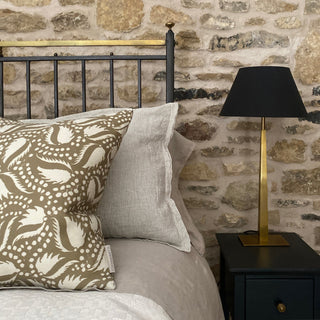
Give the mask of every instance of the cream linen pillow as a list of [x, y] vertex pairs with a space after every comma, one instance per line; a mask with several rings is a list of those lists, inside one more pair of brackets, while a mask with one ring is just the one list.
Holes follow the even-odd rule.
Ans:
[[100, 222], [95, 213], [98, 203], [102, 196], [110, 164], [129, 125], [132, 115], [132, 110], [124, 110], [113, 115], [87, 118], [47, 124], [26, 124], [0, 118], [0, 286], [34, 286], [55, 289], [74, 289], [78, 290], [95, 289], [115, 289], [115, 283], [109, 268], [109, 263], [105, 248]]
[[171, 197], [172, 167], [172, 160], [168, 148], [169, 143], [173, 135], [178, 108], [177, 102], [157, 107], [134, 110], [134, 114], [126, 136], [115, 158], [115, 162], [110, 170], [104, 195], [99, 205], [97, 213], [101, 217], [104, 235], [106, 237], [140, 238], [154, 240], [166, 243], [180, 250], [189, 252], [191, 248], [189, 236], [175, 203]]
[[[172, 169], [172, 161], [168, 146], [172, 138], [178, 109], [178, 103], [170, 103], [158, 107], [134, 109], [132, 120], [109, 172], [105, 191], [96, 213], [101, 217], [103, 233], [105, 237], [139, 238], [163, 242], [183, 251], [189, 252], [191, 248], [189, 236], [180, 214], [174, 201], [171, 197], [171, 184], [173, 176]], [[57, 119], [78, 119], [86, 115], [95, 116], [121, 110], [107, 108], [62, 117]]]

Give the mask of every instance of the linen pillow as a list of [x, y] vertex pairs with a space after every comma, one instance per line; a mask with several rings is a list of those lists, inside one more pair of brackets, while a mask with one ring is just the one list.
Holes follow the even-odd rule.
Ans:
[[185, 205], [179, 188], [179, 177], [181, 172], [192, 152], [194, 148], [195, 144], [191, 141], [182, 136], [181, 134], [176, 131], [175, 130], [173, 136], [169, 144], [169, 149], [172, 159], [173, 174], [172, 183], [172, 191], [171, 196], [175, 203], [180, 213], [189, 235], [192, 244], [197, 251], [203, 256], [205, 252], [205, 245], [204, 240], [202, 235], [196, 226]]
[[172, 137], [178, 109], [178, 103], [171, 103], [158, 107], [146, 108], [134, 110], [132, 121], [116, 156], [115, 161], [110, 170], [104, 194], [99, 205], [97, 213], [101, 218], [104, 236], [111, 237], [141, 238], [159, 241], [170, 245], [180, 250], [189, 252], [191, 248], [189, 236], [176, 205], [171, 197], [172, 167], [172, 160], [168, 148], [169, 143]]
[[96, 288], [101, 289], [115, 289], [115, 283], [109, 267], [109, 263], [101, 230], [101, 224], [95, 213], [98, 203], [102, 196], [108, 170], [132, 117], [132, 110], [124, 110], [109, 116], [103, 116], [46, 124], [26, 124], [0, 118], [0, 286], [35, 286], [56, 289], [70, 289], [83, 290]]

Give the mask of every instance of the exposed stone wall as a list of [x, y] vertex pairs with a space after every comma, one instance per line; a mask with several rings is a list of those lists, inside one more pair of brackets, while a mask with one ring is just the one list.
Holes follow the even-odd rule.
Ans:
[[[196, 148], [181, 175], [181, 188], [185, 202], [198, 227], [204, 234], [208, 248], [207, 256], [213, 266], [217, 262], [218, 250], [214, 235], [217, 232], [235, 232], [257, 228], [257, 213], [260, 123], [257, 119], [219, 118], [218, 114], [239, 67], [258, 65], [278, 65], [290, 67], [309, 113], [308, 120], [290, 119], [267, 119], [268, 168], [270, 229], [297, 232], [314, 248], [320, 252], [320, 24], [320, 0], [178, 0], [174, 1], [138, 0], [5, 0], [0, 2], [0, 36], [1, 40], [22, 39], [26, 40], [45, 39], [108, 39], [163, 38], [166, 31], [164, 23], [168, 21], [176, 22], [174, 29], [176, 36], [176, 96], [180, 103], [180, 114], [178, 118], [177, 129], [188, 138], [196, 142]], [[79, 110], [81, 90], [78, 70], [69, 63], [70, 70], [61, 75], [65, 84], [59, 89], [64, 113]], [[24, 70], [9, 64], [6, 69], [8, 116], [17, 117], [22, 113], [17, 106], [24, 104], [25, 94], [19, 77]], [[136, 66], [125, 67], [120, 65], [116, 69], [118, 73], [116, 91], [117, 105], [134, 105], [136, 100], [136, 88], [132, 82], [137, 72]], [[163, 79], [163, 64], [154, 68], [148, 63], [143, 86], [143, 99], [149, 105], [157, 104], [164, 98]], [[91, 66], [87, 72], [88, 84], [89, 108], [103, 107], [109, 91], [100, 83], [108, 79], [108, 74]], [[32, 70], [33, 91], [32, 100], [39, 107], [34, 112], [36, 116], [50, 115], [51, 107], [41, 89], [52, 82], [52, 71], [48, 70], [43, 76], [36, 70]], [[132, 48], [134, 52], [142, 53], [140, 48]], [[38, 69], [48, 68], [40, 65]]]

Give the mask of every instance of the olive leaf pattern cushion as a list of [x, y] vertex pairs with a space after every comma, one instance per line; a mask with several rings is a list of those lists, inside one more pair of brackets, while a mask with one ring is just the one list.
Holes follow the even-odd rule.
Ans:
[[0, 118], [0, 287], [19, 286], [33, 286], [54, 289], [72, 289], [77, 290], [100, 289], [115, 289], [115, 283], [109, 268], [109, 262], [104, 243], [100, 222], [95, 213], [99, 201], [102, 195], [111, 161], [115, 155], [132, 117], [132, 110], [125, 110], [111, 115], [65, 121], [52, 124], [27, 124]]

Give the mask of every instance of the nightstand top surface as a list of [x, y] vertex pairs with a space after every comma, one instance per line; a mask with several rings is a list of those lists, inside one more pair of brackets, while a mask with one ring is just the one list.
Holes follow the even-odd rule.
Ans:
[[221, 252], [230, 271], [238, 273], [249, 272], [261, 273], [274, 272], [283, 273], [281, 272], [299, 273], [310, 272], [320, 274], [320, 256], [312, 249], [295, 233], [281, 233], [290, 244], [290, 247], [243, 247], [238, 237], [239, 234], [229, 233], [218, 233], [217, 237], [221, 250]]

